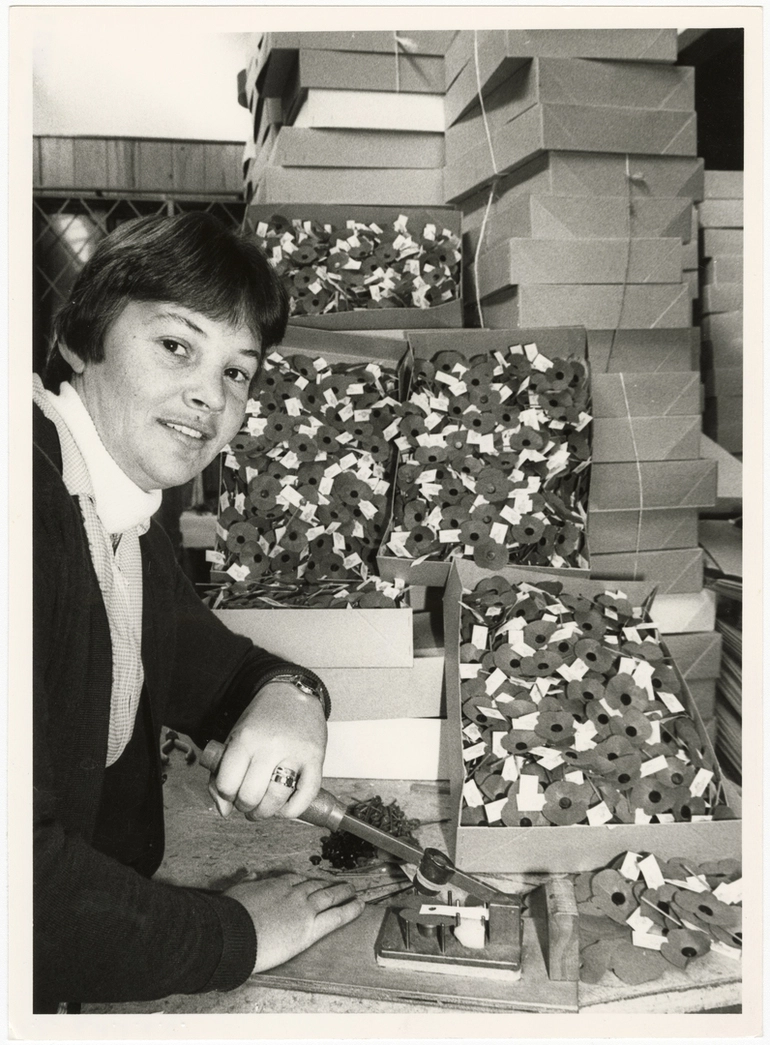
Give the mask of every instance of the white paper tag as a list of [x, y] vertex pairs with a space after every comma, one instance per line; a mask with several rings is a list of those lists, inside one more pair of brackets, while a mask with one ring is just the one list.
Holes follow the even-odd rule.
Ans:
[[567, 781], [581, 785], [586, 781], [582, 770], [577, 769], [569, 772], [565, 772], [564, 779]]
[[518, 779], [519, 775], [518, 767], [514, 756], [509, 753], [503, 764], [501, 775], [503, 779], [512, 782]]
[[664, 691], [659, 691], [657, 695], [661, 702], [665, 705], [669, 712], [674, 713], [679, 713], [685, 711], [684, 705], [680, 702], [676, 696]]
[[662, 887], [665, 883], [661, 870], [654, 855], [652, 854], [639, 862], [639, 869], [643, 875], [648, 888], [655, 889]]
[[463, 750], [463, 760], [467, 762], [473, 760], [474, 758], [481, 757], [485, 754], [487, 749], [485, 743], [481, 741]]
[[517, 805], [519, 810], [524, 812], [529, 811], [540, 811], [545, 803], [545, 795], [538, 792], [539, 782], [537, 777], [531, 774], [524, 774], [519, 779], [519, 788], [517, 794]]
[[742, 878], [729, 883], [721, 882], [714, 891], [714, 896], [723, 902], [731, 905], [742, 902]]
[[472, 627], [471, 638], [471, 643], [477, 650], [486, 650], [489, 628], [477, 624]]
[[606, 823], [613, 818], [613, 814], [604, 801], [602, 801], [594, 806], [589, 808], [587, 812], [587, 817], [588, 821], [591, 826], [599, 826]]
[[641, 777], [646, 777], [654, 774], [667, 768], [667, 761], [665, 756], [660, 755], [645, 762], [641, 765], [640, 773]]
[[666, 938], [662, 936], [633, 931], [632, 936], [632, 944], [641, 948], [660, 951], [663, 945], [666, 941]]
[[484, 809], [487, 820], [491, 823], [496, 822], [500, 820], [503, 807], [507, 804], [509, 798], [505, 797], [504, 798], [485, 804]]
[[640, 874], [638, 863], [641, 858], [641, 855], [631, 851], [627, 851], [620, 869], [620, 873], [626, 878], [631, 881], [637, 881]]
[[484, 797], [473, 779], [464, 783], [463, 788], [463, 797], [467, 805], [474, 808], [484, 805]]
[[693, 796], [698, 797], [702, 796], [714, 776], [713, 772], [702, 767], [697, 772], [690, 786], [690, 792]]

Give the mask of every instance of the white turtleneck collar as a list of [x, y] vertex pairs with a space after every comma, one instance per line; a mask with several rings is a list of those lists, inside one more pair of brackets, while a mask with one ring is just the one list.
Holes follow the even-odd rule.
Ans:
[[49, 401], [65, 422], [83, 458], [91, 480], [97, 513], [108, 533], [113, 534], [123, 533], [135, 526], [149, 523], [150, 518], [160, 507], [162, 496], [160, 489], [147, 492], [136, 485], [117, 464], [104, 445], [89, 413], [79, 395], [70, 383], [65, 381], [60, 386], [58, 396], [47, 389], [45, 393]]

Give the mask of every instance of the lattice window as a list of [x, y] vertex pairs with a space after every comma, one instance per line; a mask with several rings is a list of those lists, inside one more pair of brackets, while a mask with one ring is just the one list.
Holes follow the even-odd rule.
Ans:
[[61, 195], [35, 194], [33, 201], [33, 297], [34, 307], [33, 330], [33, 366], [40, 373], [45, 362], [54, 316], [68, 296], [77, 274], [92, 254], [99, 242], [123, 222], [136, 218], [156, 214], [175, 214], [187, 211], [200, 210], [210, 212], [226, 224], [240, 228], [246, 205], [236, 201], [160, 197], [131, 197], [120, 195]]

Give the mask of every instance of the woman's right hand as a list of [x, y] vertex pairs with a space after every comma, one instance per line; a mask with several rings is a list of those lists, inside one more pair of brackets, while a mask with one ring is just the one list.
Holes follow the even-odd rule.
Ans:
[[354, 888], [348, 882], [330, 882], [319, 879], [309, 879], [295, 873], [286, 874], [253, 882], [244, 882], [229, 888], [222, 894], [234, 898], [245, 907], [251, 916], [257, 936], [257, 956], [254, 973], [263, 972], [281, 964], [298, 954], [332, 931], [355, 920], [363, 911], [365, 903], [357, 898]]

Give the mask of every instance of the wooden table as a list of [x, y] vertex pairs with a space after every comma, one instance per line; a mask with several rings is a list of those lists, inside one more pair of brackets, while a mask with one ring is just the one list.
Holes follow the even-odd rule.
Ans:
[[[310, 855], [320, 854], [323, 829], [279, 819], [251, 824], [235, 812], [227, 822], [218, 816], [206, 790], [207, 774], [198, 765], [187, 765], [180, 753], [173, 753], [164, 790], [166, 810], [166, 856], [156, 877], [182, 886], [222, 887], [238, 873], [282, 869], [318, 875], [320, 870], [310, 862]], [[392, 997], [365, 984], [350, 982], [335, 990], [334, 983], [319, 984], [317, 990], [295, 989], [312, 961], [311, 955], [300, 967], [301, 977], [269, 973], [254, 977], [233, 992], [175, 996], [147, 1003], [84, 1005], [83, 1013], [181, 1013], [433, 1013], [447, 1004], [436, 1000], [421, 1001], [413, 997]], [[610, 972], [598, 985], [579, 984], [578, 995], [580, 1012], [690, 1013], [740, 1004], [741, 998], [741, 964], [710, 954], [682, 970], [673, 969], [658, 981], [637, 987], [625, 985]], [[424, 782], [326, 779], [324, 785], [343, 800], [364, 799], [379, 794], [386, 803], [394, 798], [409, 817], [418, 817], [423, 823], [418, 833], [420, 844], [449, 851], [449, 795], [445, 785]], [[393, 886], [391, 873], [380, 870], [346, 876], [369, 901]], [[507, 891], [526, 893], [542, 883], [545, 875], [484, 876]], [[339, 940], [347, 928], [315, 946], [325, 948], [320, 965], [338, 964], [327, 955], [340, 955]], [[549, 1011], [546, 993], [532, 1004], [533, 1011]], [[373, 917], [375, 908], [366, 908], [365, 917]]]

